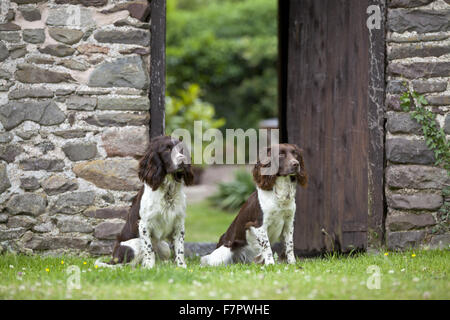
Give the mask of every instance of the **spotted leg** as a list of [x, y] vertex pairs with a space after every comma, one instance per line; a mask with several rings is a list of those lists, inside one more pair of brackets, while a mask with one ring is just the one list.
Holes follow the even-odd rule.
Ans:
[[294, 250], [293, 240], [294, 226], [294, 216], [293, 214], [291, 218], [290, 216], [286, 222], [281, 235], [281, 239], [279, 239], [283, 242], [284, 246], [285, 254], [287, 259], [287, 263], [292, 264], [294, 264], [296, 260], [295, 261]]
[[255, 259], [264, 263], [265, 265], [274, 264], [274, 260], [272, 251], [267, 233], [267, 231], [262, 227], [259, 228], [251, 227], [247, 230], [247, 240], [256, 250], [259, 254]]
[[178, 267], [186, 268], [186, 265], [184, 259], [184, 237], [185, 233], [184, 224], [184, 218], [180, 217], [176, 222], [175, 224], [173, 237], [173, 241], [175, 257], [175, 261]]
[[140, 239], [141, 239], [142, 261], [142, 266], [147, 269], [153, 268], [155, 263], [155, 253], [152, 246], [149, 230], [147, 224], [141, 219], [138, 226], [139, 230]]

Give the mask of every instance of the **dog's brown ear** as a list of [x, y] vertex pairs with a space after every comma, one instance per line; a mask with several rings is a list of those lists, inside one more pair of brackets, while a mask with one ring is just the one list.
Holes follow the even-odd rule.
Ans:
[[162, 183], [166, 174], [165, 170], [164, 165], [161, 160], [158, 151], [159, 145], [158, 141], [151, 142], [147, 151], [140, 161], [139, 166], [139, 178], [142, 182], [146, 183], [154, 190], [158, 189]]
[[189, 164], [188, 164], [184, 166], [183, 173], [183, 177], [185, 184], [186, 185], [188, 186], [193, 184], [194, 182], [194, 176], [192, 168], [193, 167]]
[[261, 173], [261, 169], [270, 165], [270, 162], [264, 165], [259, 161], [258, 161], [253, 170], [253, 178], [256, 184], [260, 189], [265, 190], [272, 190], [276, 180], [276, 175], [262, 175]]
[[300, 168], [296, 176], [298, 184], [305, 188], [307, 187], [308, 180], [308, 176], [305, 167], [303, 155], [303, 149], [299, 148], [296, 144], [294, 146], [296, 150], [296, 157], [300, 164]]

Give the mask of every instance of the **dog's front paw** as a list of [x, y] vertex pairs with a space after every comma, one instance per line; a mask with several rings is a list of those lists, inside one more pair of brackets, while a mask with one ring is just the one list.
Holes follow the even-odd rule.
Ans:
[[186, 263], [183, 261], [184, 262], [179, 262], [177, 263], [177, 267], [183, 268], [186, 269], [187, 267]]
[[142, 263], [142, 267], [146, 269], [150, 269], [154, 267], [155, 262], [154, 259], [144, 259]]

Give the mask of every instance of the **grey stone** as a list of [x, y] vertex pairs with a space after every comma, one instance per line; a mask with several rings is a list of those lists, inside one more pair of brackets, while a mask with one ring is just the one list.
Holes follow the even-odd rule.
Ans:
[[14, 59], [20, 58], [26, 55], [27, 53], [26, 45], [16, 45], [12, 47], [11, 46], [9, 50], [10, 56], [13, 60]]
[[125, 223], [124, 221], [112, 221], [110, 222], [103, 222], [96, 226], [94, 232], [94, 236], [99, 239], [115, 239], [117, 235], [121, 232]]
[[141, 21], [145, 21], [149, 20], [150, 6], [147, 0], [138, 0], [136, 1], [130, 1], [119, 3], [117, 3], [114, 7], [106, 9], [100, 12], [104, 14], [108, 14], [124, 10], [128, 10], [132, 18], [135, 18]]
[[412, 210], [436, 210], [440, 208], [443, 204], [443, 200], [442, 195], [438, 194], [429, 193], [421, 192], [411, 194], [391, 194], [387, 196], [387, 202], [389, 207], [397, 209]]
[[34, 56], [27, 58], [26, 62], [33, 64], [45, 64], [50, 65], [54, 63], [55, 62], [54, 58], [49, 57], [37, 56]]
[[26, 89], [15, 89], [9, 93], [8, 98], [12, 100], [16, 100], [26, 98], [52, 98], [53, 96], [53, 91], [43, 88], [28, 88]]
[[0, 194], [1, 194], [4, 192], [11, 186], [9, 178], [8, 177], [6, 164], [0, 163]]
[[442, 77], [450, 77], [450, 62], [441, 61], [443, 62], [425, 62], [403, 63], [397, 62], [389, 64], [387, 70], [389, 75], [398, 76], [402, 76], [409, 79], [425, 78]]
[[34, 4], [46, 1], [47, 0], [11, 0], [11, 2], [14, 2], [20, 5], [21, 4]]
[[13, 138], [13, 134], [10, 132], [6, 132], [4, 133], [0, 133], [0, 143], [9, 143]]
[[68, 89], [60, 88], [56, 90], [55, 93], [56, 96], [66, 96], [75, 92], [75, 90], [73, 89]]
[[389, 93], [400, 94], [406, 91], [407, 91], [407, 84], [405, 81], [401, 80], [392, 80], [388, 82], [388, 84], [386, 90]]
[[434, 45], [422, 45], [413, 44], [409, 45], [405, 45], [397, 46], [389, 48], [387, 56], [389, 60], [410, 58], [411, 57], [439, 57], [450, 53], [450, 49], [448, 46]]
[[414, 80], [413, 82], [412, 80], [413, 88], [417, 93], [422, 94], [424, 93], [439, 92], [445, 91], [447, 87], [447, 83], [445, 82], [432, 82], [420, 80]]
[[48, 54], [59, 57], [64, 57], [74, 55], [72, 54], [76, 51], [75, 50], [69, 46], [61, 44], [50, 44], [45, 47], [41, 48], [37, 48], [41, 53]]
[[90, 243], [89, 248], [89, 252], [94, 255], [108, 255], [112, 253], [114, 247], [115, 241], [113, 240], [94, 240]]
[[6, 23], [0, 24], [0, 31], [17, 31], [21, 29], [17, 24], [10, 22]]
[[387, 124], [387, 128], [389, 132], [396, 134], [402, 133], [415, 134], [422, 135], [423, 134], [421, 125], [411, 118], [411, 115], [408, 113], [393, 113], [388, 115]]
[[67, 143], [62, 149], [63, 151], [69, 159], [73, 161], [88, 160], [94, 158], [97, 154], [97, 147], [96, 143]]
[[137, 54], [143, 56], [148, 55], [150, 54], [150, 50], [149, 48], [141, 47], [135, 47], [133, 48], [127, 48], [119, 51], [119, 53], [126, 55], [129, 54]]
[[62, 73], [48, 70], [25, 64], [21, 65], [19, 63], [18, 69], [15, 73], [16, 80], [25, 83], [51, 83], [70, 82], [75, 81], [70, 74], [66, 73]]
[[78, 61], [73, 59], [66, 59], [56, 63], [59, 65], [61, 65], [72, 70], [83, 71], [85, 71], [89, 69], [89, 65], [86, 63], [82, 61]]
[[139, 89], [143, 89], [147, 87], [148, 81], [148, 76], [144, 65], [140, 57], [133, 56], [131, 57], [119, 58], [112, 62], [105, 62], [96, 67], [90, 76], [88, 83], [89, 86], [94, 87], [131, 87]]
[[415, 31], [418, 33], [425, 33], [443, 31], [450, 31], [450, 10], [436, 10], [420, 9], [416, 10], [398, 9], [393, 9], [388, 11], [388, 27], [390, 31], [401, 33], [408, 31], [411, 32]]
[[9, 217], [9, 215], [5, 213], [0, 213], [0, 223], [4, 223], [8, 221]]
[[415, 164], [433, 164], [435, 161], [434, 154], [426, 145], [425, 141], [419, 140], [410, 140], [402, 138], [394, 138], [386, 140], [386, 156], [389, 161], [396, 163], [400, 163], [404, 164], [408, 163]]
[[105, 130], [102, 134], [102, 139], [104, 147], [108, 157], [129, 157], [141, 158], [147, 149], [149, 136], [147, 127], [136, 127], [132, 128], [113, 128]]
[[4, 32], [0, 32], [0, 40], [3, 40], [7, 42], [14, 43], [20, 42], [21, 40], [20, 32], [18, 31], [8, 31]]
[[89, 6], [100, 7], [105, 6], [108, 2], [108, 0], [55, 0], [56, 4], [67, 4], [76, 5], [80, 4], [84, 6]]
[[9, 51], [5, 44], [4, 45], [3, 41], [0, 41], [0, 62], [4, 61], [5, 60], [9, 57]]
[[425, 237], [425, 231], [408, 231], [404, 232], [388, 232], [387, 237], [387, 242], [388, 248], [392, 250], [405, 249], [418, 246]]
[[412, 33], [406, 34], [388, 33], [387, 38], [387, 42], [402, 43], [422, 42], [431, 41], [440, 41], [445, 40], [449, 38], [449, 35], [444, 32], [437, 32], [439, 33], [422, 34]]
[[445, 119], [444, 126], [443, 128], [445, 133], [448, 134], [450, 134], [450, 115], [447, 115]]
[[19, 7], [19, 10], [26, 21], [31, 21], [29, 22], [41, 20], [41, 14], [39, 9], [35, 7], [31, 7], [28, 6], [24, 7]]
[[431, 214], [411, 214], [405, 213], [407, 214], [393, 215], [388, 215], [386, 222], [386, 226], [388, 227], [390, 231], [406, 231], [408, 230], [422, 228], [430, 226], [435, 225], [436, 222], [434, 218]]
[[13, 216], [9, 218], [7, 225], [8, 228], [22, 228], [29, 229], [38, 221], [34, 218], [29, 216], [24, 215], [20, 215], [18, 216]]
[[57, 27], [53, 27], [55, 28], [49, 28], [49, 35], [54, 39], [57, 41], [67, 44], [71, 45], [76, 43], [80, 41], [83, 36], [83, 32], [79, 30], [63, 28]]
[[432, 248], [434, 248], [442, 250], [450, 248], [450, 234], [439, 234], [441, 235], [437, 235], [433, 236], [430, 242], [431, 249]]
[[55, 149], [55, 145], [52, 142], [48, 141], [43, 141], [39, 143], [35, 145], [35, 146], [39, 148], [43, 155], [44, 154], [45, 154], [49, 151], [51, 151]]
[[51, 210], [51, 212], [57, 213], [68, 214], [74, 214], [79, 213], [85, 210], [89, 206], [93, 205], [95, 198], [95, 193], [87, 191], [85, 192], [76, 192], [66, 193], [59, 196], [56, 201]]
[[32, 101], [20, 102], [12, 101], [5, 105], [0, 107], [0, 121], [3, 125], [5, 129], [9, 130], [14, 128], [19, 125], [24, 121], [30, 120], [45, 126], [54, 125], [64, 122], [66, 116], [52, 100], [44, 100], [42, 101]]
[[68, 232], [72, 232], [89, 233], [93, 231], [93, 227], [89, 224], [89, 222], [82, 218], [77, 216], [66, 216], [60, 215], [56, 217], [57, 224], [56, 225], [60, 232], [66, 233]]
[[440, 96], [427, 96], [426, 99], [430, 105], [440, 106], [449, 105], [450, 105], [450, 95], [444, 95]]
[[113, 43], [130, 44], [134, 44], [144, 46], [149, 46], [150, 42], [150, 35], [148, 31], [140, 30], [122, 30], [100, 30], [95, 33], [94, 37], [98, 42], [103, 43]]
[[73, 171], [77, 176], [82, 178], [95, 184], [97, 187], [111, 190], [128, 191], [137, 191], [142, 185], [138, 178], [137, 172], [138, 166], [138, 161], [133, 159], [108, 159], [104, 160], [95, 160], [84, 163], [74, 164]]
[[52, 26], [82, 27], [96, 26], [96, 24], [92, 16], [92, 11], [86, 8], [80, 7], [72, 7], [64, 6], [50, 9], [48, 17], [46, 21], [47, 25]]
[[24, 140], [28, 140], [37, 135], [38, 133], [38, 131], [36, 130], [17, 130], [15, 133], [16, 135]]
[[67, 108], [71, 110], [77, 110], [90, 111], [94, 110], [97, 105], [97, 98], [93, 97], [89, 97], [71, 96], [67, 101]]
[[54, 175], [44, 180], [41, 184], [45, 192], [49, 195], [54, 195], [78, 189], [78, 185], [76, 181], [77, 180], [67, 178], [67, 177], [60, 175]]
[[143, 126], [149, 124], [149, 113], [102, 113], [88, 116], [84, 121], [89, 124], [97, 126], [106, 127], [111, 127], [115, 126], [119, 127], [128, 126]]
[[1, 80], [0, 82], [0, 92], [5, 92], [9, 90], [14, 84], [12, 81], [7, 81], [3, 83], [2, 82]]
[[0, 241], [11, 240], [18, 239], [24, 235], [27, 230], [27, 229], [18, 227], [20, 228], [5, 229], [1, 228], [0, 229]]
[[59, 159], [54, 159], [34, 158], [30, 158], [28, 159], [22, 160], [19, 162], [19, 166], [22, 170], [27, 171], [36, 171], [43, 170], [53, 172], [58, 171], [62, 171], [64, 167], [64, 161]]
[[14, 162], [16, 157], [21, 154], [24, 150], [20, 145], [13, 144], [10, 144], [6, 145], [0, 145], [0, 159], [5, 161], [9, 163], [13, 163]]
[[47, 204], [47, 200], [45, 196], [39, 194], [33, 193], [25, 193], [23, 194], [19, 194], [13, 195], [7, 203], [6, 208], [8, 212], [14, 215], [21, 214], [30, 214], [34, 216], [37, 216], [45, 212]]
[[146, 97], [130, 98], [132, 97], [111, 97], [105, 96], [107, 97], [98, 97], [98, 109], [103, 110], [118, 110], [141, 111], [150, 111], [150, 100]]
[[25, 243], [25, 247], [31, 249], [41, 251], [47, 250], [64, 249], [86, 249], [89, 243], [90, 239], [89, 237], [57, 236], [42, 236], [34, 235], [32, 239]]
[[60, 138], [67, 139], [80, 138], [85, 137], [88, 132], [88, 131], [80, 129], [73, 129], [69, 130], [64, 130], [52, 132], [55, 136], [62, 137]]
[[12, 78], [12, 74], [6, 70], [2, 69], [0, 69], [0, 79], [9, 80]]
[[434, 0], [389, 0], [388, 3], [389, 8], [410, 8], [427, 5], [428, 4], [432, 2]]
[[38, 179], [34, 177], [27, 177], [23, 178], [20, 178], [21, 185], [19, 186], [23, 189], [27, 191], [32, 191], [36, 190], [40, 188], [40, 185]]
[[394, 188], [430, 189], [440, 189], [444, 187], [444, 185], [450, 184], [450, 179], [447, 175], [445, 169], [435, 167], [414, 165], [398, 165], [394, 166], [389, 166], [386, 171], [386, 182], [389, 187]]
[[100, 219], [113, 219], [115, 218], [126, 219], [127, 215], [128, 215], [129, 207], [109, 207], [107, 208], [95, 208], [86, 210], [83, 214], [88, 217], [90, 217]]
[[37, 224], [31, 228], [35, 232], [41, 233], [45, 233], [52, 232], [56, 228], [54, 224], [50, 221], [49, 221], [39, 224]]
[[133, 19], [129, 17], [128, 18], [116, 21], [115, 23], [114, 21], [114, 26], [118, 27], [122, 27], [127, 26], [142, 29], [149, 30], [150, 28], [150, 24], [148, 23], [142, 22], [136, 19]]
[[39, 44], [44, 42], [45, 40], [45, 33], [44, 29], [24, 29], [22, 32], [23, 40], [26, 42], [35, 44]]

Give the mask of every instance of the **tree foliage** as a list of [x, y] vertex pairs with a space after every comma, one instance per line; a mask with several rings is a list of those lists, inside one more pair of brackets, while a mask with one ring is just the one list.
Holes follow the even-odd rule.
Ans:
[[276, 71], [277, 49], [276, 0], [172, 0], [168, 2], [167, 26], [167, 88], [169, 95], [174, 96], [178, 90], [195, 83], [202, 89], [200, 98], [214, 105], [218, 116], [227, 118], [227, 127], [238, 127], [243, 128], [256, 127], [259, 119], [276, 116], [277, 75]]

